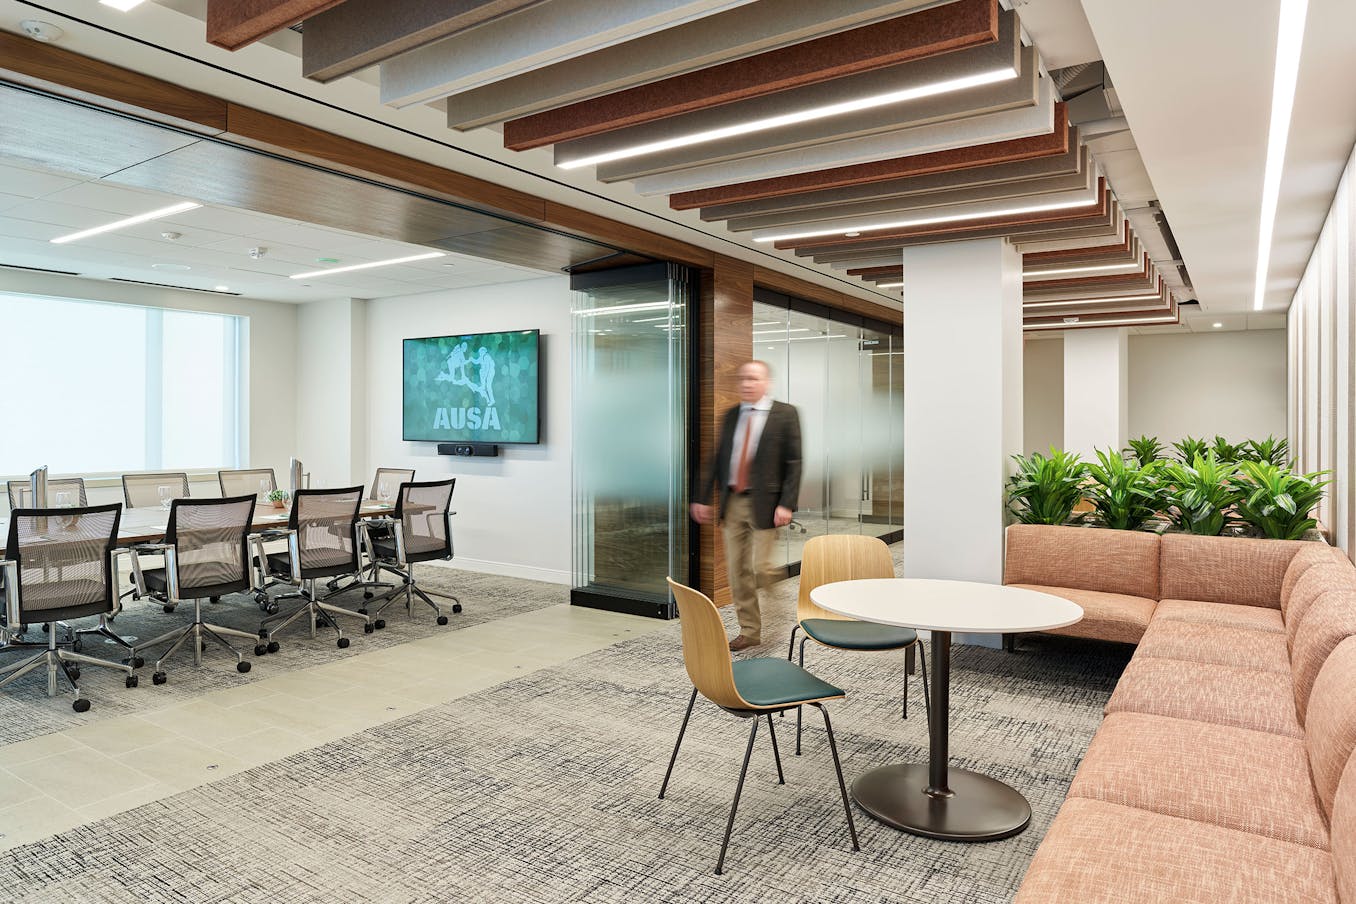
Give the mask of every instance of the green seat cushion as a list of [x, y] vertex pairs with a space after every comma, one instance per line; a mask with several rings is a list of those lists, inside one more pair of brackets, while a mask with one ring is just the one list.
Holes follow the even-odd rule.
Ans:
[[767, 707], [844, 696], [844, 691], [817, 678], [793, 663], [779, 658], [736, 659], [732, 664], [734, 681], [740, 696], [752, 706]]
[[868, 622], [830, 619], [807, 619], [801, 622], [801, 627], [809, 636], [823, 644], [838, 648], [860, 650], [887, 650], [903, 648], [917, 641], [917, 632], [911, 628], [882, 625]]

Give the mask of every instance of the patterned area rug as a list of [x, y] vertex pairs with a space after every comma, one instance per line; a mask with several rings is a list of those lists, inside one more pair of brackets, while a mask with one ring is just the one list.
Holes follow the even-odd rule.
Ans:
[[[990, 774], [1018, 788], [1033, 805], [1032, 826], [1023, 834], [997, 843], [970, 845], [927, 840], [886, 828], [855, 808], [863, 850], [852, 853], [821, 721], [807, 718], [803, 757], [793, 757], [794, 717], [776, 721], [788, 783], [778, 786], [767, 734], [760, 731], [723, 877], [712, 875], [749, 725], [699, 699], [666, 801], [656, 796], [689, 693], [676, 625], [261, 767], [0, 855], [0, 886], [12, 900], [30, 902], [503, 902], [800, 901], [833, 902], [1008, 902], [1060, 803], [1131, 649], [1042, 637], [1028, 639], [1015, 655], [981, 647], [954, 648], [950, 737], [954, 765]], [[849, 692], [831, 712], [848, 781], [874, 766], [901, 761], [926, 762], [927, 748], [920, 681], [910, 681], [910, 719], [899, 719], [902, 655], [819, 651], [809, 655], [808, 667]], [[785, 655], [794, 582], [788, 580], [768, 601], [765, 656]]]
[[[146, 654], [147, 665], [139, 670], [139, 687], [126, 689], [122, 672], [94, 667], [83, 667], [80, 681], [83, 693], [93, 704], [84, 715], [72, 711], [69, 685], [59, 679], [59, 696], [48, 698], [45, 670], [33, 672], [0, 691], [0, 746], [94, 721], [168, 706], [206, 693], [445, 632], [567, 602], [568, 589], [560, 585], [425, 565], [415, 574], [421, 585], [458, 595], [465, 609], [452, 615], [449, 601], [437, 600], [450, 620], [448, 626], [437, 626], [434, 612], [416, 599], [412, 618], [407, 616], [402, 598], [385, 610], [386, 629], [364, 635], [360, 619], [342, 618], [343, 633], [352, 640], [348, 649], [338, 649], [334, 630], [320, 626], [313, 641], [304, 618], [278, 635], [279, 651], [256, 658], [250, 641], [229, 639], [253, 666], [247, 674], [236, 672], [234, 657], [210, 641], [201, 667], [193, 666], [191, 645], [185, 645], [165, 666], [168, 683], [154, 687], [151, 678], [156, 652]], [[149, 639], [192, 622], [192, 606], [185, 603], [169, 614], [158, 603], [128, 600], [112, 626], [119, 635]], [[254, 633], [263, 615], [250, 594], [226, 596], [218, 604], [203, 603], [205, 621]], [[95, 635], [84, 639], [82, 653], [121, 661], [123, 649]], [[354, 610], [364, 603], [358, 590], [335, 596], [333, 603]], [[31, 654], [24, 650], [6, 653], [0, 665], [15, 662]], [[281, 600], [281, 611], [290, 611], [299, 601]], [[45, 637], [37, 629], [30, 629], [30, 638]], [[93, 620], [81, 620], [75, 627], [92, 626]]]

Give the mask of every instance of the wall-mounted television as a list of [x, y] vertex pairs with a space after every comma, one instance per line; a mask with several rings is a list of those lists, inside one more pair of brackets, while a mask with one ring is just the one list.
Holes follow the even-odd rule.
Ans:
[[539, 384], [540, 330], [520, 330], [403, 340], [403, 440], [410, 441], [515, 444], [540, 443]]

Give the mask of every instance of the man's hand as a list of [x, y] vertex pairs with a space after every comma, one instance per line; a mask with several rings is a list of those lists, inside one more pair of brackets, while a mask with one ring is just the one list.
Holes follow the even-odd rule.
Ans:
[[707, 524], [711, 522], [713, 514], [712, 506], [698, 503], [692, 503], [690, 506], [690, 513], [692, 520], [699, 524]]
[[793, 518], [793, 512], [788, 508], [783, 506], [779, 506], [775, 509], [774, 518], [774, 526], [779, 528], [790, 524]]

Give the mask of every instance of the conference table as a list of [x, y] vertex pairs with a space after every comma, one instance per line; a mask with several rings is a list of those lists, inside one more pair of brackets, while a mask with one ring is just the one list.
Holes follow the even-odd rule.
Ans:
[[952, 632], [998, 634], [1050, 630], [1076, 623], [1083, 618], [1083, 609], [1071, 601], [1031, 590], [977, 582], [919, 579], [863, 579], [825, 584], [811, 591], [811, 601], [825, 609], [857, 620], [932, 632], [930, 752], [928, 764], [893, 764], [872, 769], [854, 780], [852, 792], [859, 805], [877, 820], [916, 835], [946, 840], [971, 842], [999, 840], [1022, 832], [1030, 822], [1031, 806], [1017, 790], [989, 776], [949, 766], [949, 697]]

